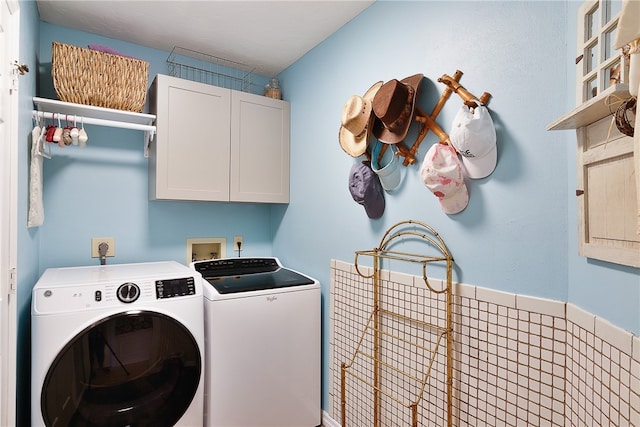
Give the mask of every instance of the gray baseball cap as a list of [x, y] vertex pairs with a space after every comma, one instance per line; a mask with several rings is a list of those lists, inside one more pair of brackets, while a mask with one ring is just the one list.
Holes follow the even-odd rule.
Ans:
[[366, 161], [361, 163], [354, 164], [351, 169], [349, 179], [349, 189], [352, 196], [355, 201], [363, 206], [369, 218], [374, 219], [380, 218], [384, 214], [385, 204], [383, 190], [378, 177], [373, 171], [370, 166], [370, 162]]

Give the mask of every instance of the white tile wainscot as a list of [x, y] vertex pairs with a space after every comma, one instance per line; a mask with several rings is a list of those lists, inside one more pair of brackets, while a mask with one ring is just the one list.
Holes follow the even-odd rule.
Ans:
[[[588, 425], [640, 426], [640, 338], [570, 303], [501, 291], [463, 283], [454, 283], [453, 325], [454, 333], [454, 426], [523, 426], [581, 427]], [[340, 363], [351, 355], [353, 335], [357, 337], [369, 311], [371, 282], [358, 276], [353, 263], [331, 260], [331, 277], [330, 394], [328, 416], [335, 421], [340, 419]], [[417, 297], [404, 310], [423, 310], [425, 317], [442, 315], [441, 302], [436, 299], [423, 298], [419, 291], [425, 286], [422, 277], [382, 270], [381, 276], [393, 291], [387, 297], [408, 292]], [[434, 401], [425, 404], [421, 426], [438, 425], [441, 394], [435, 387], [440, 378], [437, 371], [425, 399]], [[363, 408], [359, 416], [360, 425], [372, 425], [369, 401], [352, 403]], [[389, 413], [384, 416], [389, 425], [404, 425], [400, 415]], [[441, 279], [429, 278], [430, 285], [437, 287]]]

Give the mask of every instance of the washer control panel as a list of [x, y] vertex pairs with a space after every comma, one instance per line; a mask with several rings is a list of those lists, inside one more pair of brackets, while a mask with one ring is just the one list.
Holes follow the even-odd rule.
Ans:
[[159, 299], [171, 298], [180, 296], [195, 295], [196, 293], [194, 277], [187, 277], [183, 278], [164, 280], [158, 280], [155, 282], [156, 296]]
[[280, 267], [276, 258], [228, 258], [224, 259], [209, 260], [195, 263], [194, 268], [206, 278], [253, 274], [260, 273], [267, 273], [277, 271]]

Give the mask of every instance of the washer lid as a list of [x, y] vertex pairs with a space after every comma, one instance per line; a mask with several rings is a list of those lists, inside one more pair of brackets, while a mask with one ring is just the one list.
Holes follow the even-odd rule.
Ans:
[[284, 268], [280, 268], [272, 272], [230, 276], [216, 277], [204, 277], [208, 282], [221, 294], [255, 291], [305, 285], [314, 284], [314, 280], [291, 270]]
[[281, 267], [277, 258], [269, 257], [267, 258], [231, 258], [215, 259], [203, 261], [197, 261], [192, 264], [193, 268], [204, 276], [209, 277], [216, 277], [240, 275], [271, 272], [275, 271]]
[[221, 294], [226, 294], [273, 289], [314, 284], [314, 280], [297, 272], [282, 267], [276, 258], [229, 258], [194, 263], [194, 268]]

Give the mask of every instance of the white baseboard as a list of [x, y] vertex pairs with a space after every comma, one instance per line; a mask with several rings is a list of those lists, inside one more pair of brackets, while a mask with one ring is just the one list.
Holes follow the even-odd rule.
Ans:
[[332, 419], [326, 411], [322, 411], [322, 426], [325, 427], [341, 427], [340, 423], [336, 420]]

